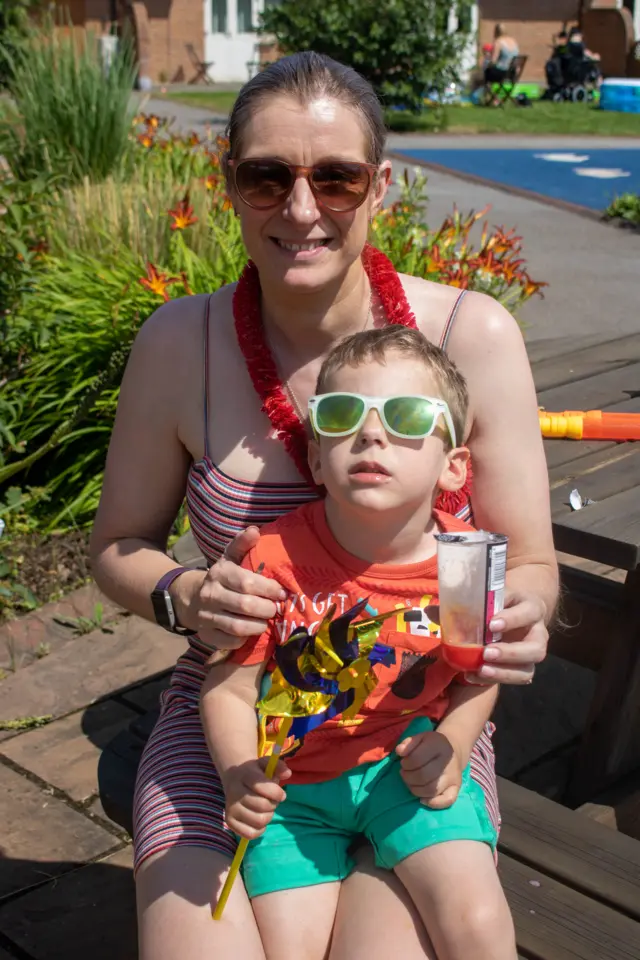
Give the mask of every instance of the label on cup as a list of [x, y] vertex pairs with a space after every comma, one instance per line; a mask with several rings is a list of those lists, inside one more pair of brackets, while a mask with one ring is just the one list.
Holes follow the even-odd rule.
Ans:
[[[438, 543], [438, 562], [440, 582], [440, 610], [442, 623], [456, 620], [456, 612], [466, 611], [459, 621], [466, 624], [467, 643], [486, 644], [500, 640], [502, 635], [491, 631], [490, 622], [504, 607], [508, 537], [503, 535], [477, 531], [466, 533], [438, 534], [435, 538]], [[451, 565], [452, 555], [455, 555], [454, 567], [455, 573], [454, 580], [447, 583], [444, 574], [447, 562]], [[447, 643], [446, 630], [442, 640]]]

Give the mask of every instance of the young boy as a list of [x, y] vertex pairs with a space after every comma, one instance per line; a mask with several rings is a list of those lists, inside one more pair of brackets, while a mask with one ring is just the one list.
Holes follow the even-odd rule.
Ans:
[[[314, 437], [309, 446], [309, 461], [315, 480], [326, 488], [326, 499], [305, 506], [265, 527], [245, 564], [279, 580], [290, 596], [265, 635], [252, 639], [210, 672], [202, 690], [201, 711], [209, 748], [225, 788], [227, 825], [240, 836], [252, 839], [242, 870], [269, 960], [291, 956], [322, 960], [328, 953], [341, 882], [354, 867], [349, 852], [354, 840], [363, 835], [374, 849], [377, 866], [395, 870], [419, 911], [440, 960], [515, 960], [514, 928], [494, 864], [495, 834], [480, 786], [469, 775], [469, 755], [495, 705], [496, 687], [465, 685], [438, 655], [436, 532], [469, 529], [462, 521], [433, 509], [438, 492], [460, 490], [466, 479], [468, 452], [462, 445], [468, 402], [465, 382], [445, 354], [412, 329], [392, 325], [348, 337], [325, 360], [309, 408]], [[369, 613], [398, 612], [383, 622], [376, 642], [391, 649], [391, 661], [374, 666], [378, 682], [354, 718], [333, 717], [293, 744], [276, 770], [276, 781], [287, 781], [287, 791], [264, 777], [265, 760], [257, 760], [256, 704], [274, 649], [302, 625], [312, 634], [333, 603], [338, 615], [367, 597]]]

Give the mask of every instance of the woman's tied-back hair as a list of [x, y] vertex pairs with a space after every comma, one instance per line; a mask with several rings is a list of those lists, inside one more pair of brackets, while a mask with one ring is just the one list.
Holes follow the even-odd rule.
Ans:
[[351, 67], [341, 64], [327, 56], [310, 51], [304, 51], [279, 59], [257, 74], [241, 89], [230, 115], [226, 131], [229, 144], [228, 160], [239, 158], [242, 148], [242, 137], [247, 125], [255, 111], [268, 97], [285, 95], [296, 98], [301, 104], [306, 105], [320, 98], [332, 99], [351, 108], [360, 116], [367, 143], [367, 161], [377, 165], [382, 162], [386, 137], [386, 129], [381, 105], [371, 85]]
[[430, 342], [420, 331], [400, 325], [387, 326], [353, 334], [338, 342], [325, 359], [320, 370], [316, 386], [316, 394], [331, 392], [330, 382], [333, 375], [344, 366], [358, 367], [367, 362], [385, 363], [388, 354], [392, 352], [421, 362], [433, 376], [441, 399], [447, 401], [459, 444], [465, 435], [466, 420], [468, 408], [468, 393], [465, 379], [444, 351]]

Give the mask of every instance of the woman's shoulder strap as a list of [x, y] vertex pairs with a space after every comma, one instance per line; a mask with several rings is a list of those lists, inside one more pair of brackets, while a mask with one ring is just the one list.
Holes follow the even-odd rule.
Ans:
[[204, 449], [205, 457], [209, 458], [209, 372], [210, 308], [213, 295], [206, 297], [203, 321], [203, 391], [204, 395], [203, 400]]
[[446, 352], [448, 343], [452, 328], [456, 318], [460, 306], [467, 292], [466, 290], [462, 290], [457, 296], [450, 313], [447, 319], [440, 339], [439, 346], [442, 350]]

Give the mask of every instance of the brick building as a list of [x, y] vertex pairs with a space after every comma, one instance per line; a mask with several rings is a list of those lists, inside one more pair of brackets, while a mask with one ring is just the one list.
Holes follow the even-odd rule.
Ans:
[[624, 76], [632, 71], [633, 50], [636, 38], [640, 40], [640, 0], [479, 0], [479, 42], [483, 44], [491, 41], [496, 23], [503, 23], [508, 32], [517, 40], [521, 53], [528, 56], [524, 80], [542, 80], [544, 76], [544, 65], [550, 54], [552, 39], [564, 22], [571, 25], [581, 22], [587, 47], [601, 54], [603, 73], [613, 76]]
[[[76, 29], [90, 28], [99, 33], [107, 22], [128, 23], [135, 34], [141, 75], [157, 82], [187, 82], [196, 74], [194, 61], [198, 59], [213, 63], [209, 73], [215, 81], [243, 83], [261, 61], [268, 58], [272, 45], [261, 43], [255, 29], [264, 6], [281, 0], [57, 0], [69, 9]], [[543, 80], [544, 64], [550, 54], [552, 37], [564, 22], [571, 24], [581, 21], [588, 46], [601, 54], [604, 74], [613, 76], [640, 75], [640, 60], [634, 57], [635, 40], [640, 38], [640, 0], [478, 0], [471, 23], [478, 28], [478, 44], [491, 41], [496, 23], [501, 22], [518, 41], [521, 52], [529, 57], [523, 78], [530, 80]], [[471, 66], [475, 55], [472, 43], [465, 66]]]
[[126, 23], [135, 36], [141, 76], [148, 77], [155, 82], [187, 82], [197, 74], [197, 60], [213, 63], [209, 73], [218, 82], [245, 82], [260, 61], [268, 57], [271, 44], [263, 44], [254, 29], [264, 6], [280, 0], [56, 0], [59, 6], [69, 10], [74, 29], [80, 31], [87, 29], [99, 34], [111, 23], [116, 23], [121, 30]]

